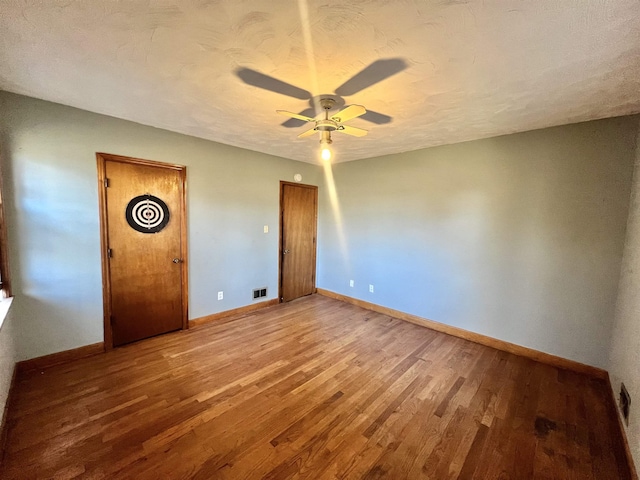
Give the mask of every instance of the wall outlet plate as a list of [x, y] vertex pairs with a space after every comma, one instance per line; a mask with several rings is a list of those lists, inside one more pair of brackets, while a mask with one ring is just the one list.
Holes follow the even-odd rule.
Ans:
[[349, 286], [352, 287], [354, 287], [354, 280], [350, 280], [349, 282]]
[[218, 294], [218, 300], [223, 300], [223, 291], [219, 291]]
[[374, 293], [374, 287], [371, 283], [369, 286], [369, 291], [370, 293]]

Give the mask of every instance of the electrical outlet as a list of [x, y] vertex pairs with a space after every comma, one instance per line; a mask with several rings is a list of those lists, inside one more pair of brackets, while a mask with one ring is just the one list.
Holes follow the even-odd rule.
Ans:
[[369, 291], [370, 293], [374, 293], [374, 286], [370, 284], [369, 287]]
[[219, 291], [218, 294], [218, 300], [223, 300], [223, 291]]
[[269, 227], [268, 225], [264, 225], [263, 230], [263, 231], [265, 234], [269, 232]]
[[350, 280], [349, 282], [349, 286], [352, 287], [354, 287], [354, 280]]

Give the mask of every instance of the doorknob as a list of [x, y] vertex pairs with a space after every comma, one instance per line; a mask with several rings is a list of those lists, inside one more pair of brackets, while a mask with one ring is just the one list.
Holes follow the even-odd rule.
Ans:
[[291, 252], [290, 251], [289, 249], [285, 249], [284, 251], [283, 249], [283, 254], [287, 254]]
[[182, 262], [182, 259], [178, 258], [175, 258], [171, 261], [173, 261], [173, 263], [177, 264]]

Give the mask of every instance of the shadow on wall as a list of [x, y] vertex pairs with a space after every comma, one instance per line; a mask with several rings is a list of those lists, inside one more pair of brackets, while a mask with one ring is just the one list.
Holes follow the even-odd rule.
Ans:
[[[31, 351], [27, 344], [37, 331], [47, 331], [47, 339], [38, 339], [51, 347], [48, 353], [82, 346], [88, 342], [80, 340], [88, 337], [99, 343], [103, 339], [101, 279], [95, 265], [99, 265], [99, 225], [96, 213], [98, 203], [89, 204], [79, 198], [96, 197], [96, 184], [87, 184], [86, 177], [62, 162], [41, 156], [30, 156], [17, 150], [21, 156], [19, 163], [8, 157], [7, 139], [3, 138], [4, 191], [8, 226], [12, 288], [15, 298], [13, 308], [19, 321], [19, 352]], [[69, 319], [74, 317], [86, 319], [81, 325], [73, 327]], [[55, 328], [44, 328], [43, 322], [54, 324]], [[64, 305], [74, 305], [72, 310]]]

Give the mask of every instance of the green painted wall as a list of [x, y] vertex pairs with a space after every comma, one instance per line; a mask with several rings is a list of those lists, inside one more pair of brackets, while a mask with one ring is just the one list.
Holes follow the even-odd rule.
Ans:
[[[320, 185], [318, 286], [330, 290], [596, 366], [607, 367], [628, 207], [638, 125], [638, 117], [617, 118], [523, 133], [342, 164], [333, 167], [338, 209], [334, 210], [328, 183], [320, 167], [248, 151], [9, 93], [0, 93], [0, 135], [15, 298], [14, 305], [19, 359], [28, 358], [102, 341], [102, 310], [96, 157], [98, 151], [188, 165], [188, 225], [190, 256], [190, 318], [251, 304], [251, 289], [267, 285], [270, 299], [277, 295], [278, 181], [292, 180], [295, 173], [302, 173], [304, 183]], [[215, 299], [218, 290], [226, 292], [223, 302]], [[263, 225], [270, 225], [270, 234], [263, 234]]]
[[636, 466], [640, 468], [640, 168], [640, 129], [638, 146], [636, 153], [636, 160], [632, 195], [630, 204], [626, 238], [615, 319], [613, 326], [612, 341], [608, 368], [614, 395], [617, 400], [623, 381], [631, 398], [631, 405], [628, 425], [624, 423], [629, 444]]
[[[15, 316], [19, 319], [18, 336], [19, 360], [103, 341], [102, 296], [96, 151], [187, 165], [190, 319], [250, 304], [253, 287], [268, 287], [268, 299], [277, 297], [279, 180], [293, 181], [294, 174], [302, 173], [304, 183], [316, 184], [321, 175], [318, 167], [170, 132], [31, 98], [0, 92], [0, 133], [11, 260]], [[224, 291], [224, 300], [217, 301], [217, 291]], [[263, 225], [271, 227], [268, 234], [263, 233]]]
[[336, 292], [507, 341], [606, 369], [625, 231], [633, 167], [638, 117], [624, 117], [558, 127], [340, 164], [333, 167], [338, 208], [325, 196], [320, 209], [318, 286]]

